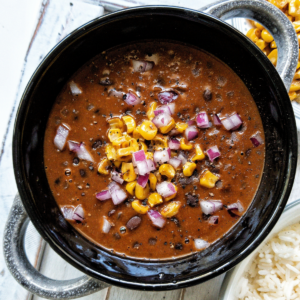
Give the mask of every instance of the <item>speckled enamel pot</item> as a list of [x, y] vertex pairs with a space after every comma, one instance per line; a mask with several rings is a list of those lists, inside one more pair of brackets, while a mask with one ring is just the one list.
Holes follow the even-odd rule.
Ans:
[[[187, 287], [207, 280], [229, 270], [255, 249], [273, 227], [281, 214], [289, 196], [294, 179], [297, 159], [297, 141], [295, 121], [287, 90], [291, 83], [298, 59], [298, 47], [297, 38], [292, 26], [285, 15], [265, 1], [251, 0], [223, 1], [205, 8], [205, 13], [184, 8], [165, 6], [136, 7], [100, 17], [84, 25], [73, 32], [58, 44], [48, 55], [37, 69], [24, 92], [16, 120], [13, 141], [13, 154], [15, 174], [20, 196], [16, 198], [7, 223], [4, 240], [4, 251], [8, 267], [18, 282], [33, 293], [48, 298], [70, 298], [79, 297], [91, 293], [111, 284], [133, 289], [150, 290], [166, 290]], [[63, 218], [49, 188], [43, 166], [43, 141], [47, 118], [57, 95], [70, 76], [80, 67], [97, 54], [114, 46], [130, 42], [159, 39], [175, 41], [198, 47], [216, 56], [232, 68], [242, 79], [251, 93], [258, 107], [263, 123], [266, 139], [266, 158], [262, 180], [256, 195], [249, 209], [236, 226], [221, 239], [202, 251], [186, 257], [165, 261], [143, 261], [119, 257], [100, 248], [82, 236]], [[46, 278], [35, 270], [28, 262], [24, 253], [23, 242], [24, 232], [29, 220], [27, 214], [41, 235], [59, 255], [87, 275], [70, 281], [57, 281]], [[277, 71], [260, 50], [242, 34], [218, 18], [243, 17], [255, 19], [264, 24], [273, 35], [279, 50]]]

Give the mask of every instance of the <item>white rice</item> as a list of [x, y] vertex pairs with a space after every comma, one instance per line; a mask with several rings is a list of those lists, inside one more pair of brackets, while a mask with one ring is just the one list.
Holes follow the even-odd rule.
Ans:
[[285, 228], [270, 240], [262, 246], [257, 255], [254, 259], [249, 268], [243, 275], [239, 282], [236, 294], [238, 299], [247, 300], [300, 300], [300, 224], [295, 224]]

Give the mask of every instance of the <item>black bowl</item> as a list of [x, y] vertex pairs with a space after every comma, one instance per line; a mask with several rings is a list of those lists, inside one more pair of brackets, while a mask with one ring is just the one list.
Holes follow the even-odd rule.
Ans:
[[[289, 196], [294, 179], [297, 159], [297, 138], [295, 122], [289, 98], [283, 83], [275, 69], [263, 53], [243, 35], [225, 23], [211, 16], [192, 10], [174, 7], [143, 7], [130, 9], [115, 13], [93, 20], [71, 33], [52, 50], [40, 65], [31, 79], [22, 98], [17, 117], [13, 140], [13, 155], [15, 175], [21, 198], [31, 220], [41, 235], [60, 256], [80, 270], [89, 275], [112, 284], [129, 288], [148, 290], [165, 290], [185, 287], [205, 281], [222, 273], [233, 267], [255, 249], [270, 231], [281, 214]], [[249, 209], [234, 228], [222, 238], [205, 250], [186, 257], [167, 261], [141, 261], [119, 257], [102, 249], [85, 238], [65, 221], [51, 193], [45, 173], [43, 161], [43, 142], [46, 123], [51, 109], [57, 95], [73, 73], [97, 54], [114, 46], [142, 40], [166, 40], [184, 43], [204, 50], [214, 55], [231, 67], [240, 77], [249, 89], [258, 107], [264, 127], [266, 143], [266, 156], [263, 176], [257, 193]]]

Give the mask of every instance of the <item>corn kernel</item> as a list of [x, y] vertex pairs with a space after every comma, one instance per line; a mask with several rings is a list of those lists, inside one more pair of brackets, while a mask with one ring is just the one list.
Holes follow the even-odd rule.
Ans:
[[219, 177], [215, 176], [214, 174], [207, 170], [201, 175], [200, 181], [200, 185], [208, 188], [212, 188], [215, 187], [215, 183], [219, 180]]
[[294, 76], [294, 80], [300, 79], [300, 70], [298, 70], [295, 74]]
[[126, 115], [127, 116], [123, 116], [122, 118], [127, 128], [127, 132], [128, 134], [133, 132], [136, 127], [136, 122], [134, 118], [130, 116]]
[[177, 186], [172, 183], [173, 187], [174, 186], [176, 193], [168, 197], [165, 197], [164, 199], [165, 201], [169, 201], [174, 198], [176, 197], [178, 189]]
[[140, 125], [136, 127], [133, 131], [133, 138], [138, 139], [143, 138], [139, 131], [140, 127]]
[[147, 120], [146, 120], [140, 125], [139, 132], [145, 140], [151, 140], [156, 136], [157, 132], [157, 127], [151, 121]]
[[136, 186], [137, 182], [135, 181], [127, 183], [126, 187], [126, 191], [133, 196], [134, 194], [134, 190]]
[[142, 187], [138, 184], [136, 185], [135, 190], [135, 195], [137, 199], [142, 200], [146, 199], [148, 196], [150, 192], [149, 184], [147, 182], [147, 184], [145, 188]]
[[155, 109], [156, 111], [157, 106], [157, 102], [151, 102], [149, 108], [147, 112], [147, 115], [148, 119], [152, 120], [155, 116], [154, 111]]
[[120, 129], [121, 129], [122, 132], [123, 130], [123, 126], [124, 126], [123, 122], [120, 118], [116, 117], [115, 118], [111, 118], [106, 121], [109, 123], [111, 129], [115, 128]]
[[196, 164], [195, 163], [187, 162], [183, 165], [183, 175], [187, 177], [190, 177], [193, 173], [196, 167]]
[[134, 152], [135, 152], [139, 150], [139, 145], [136, 139], [135, 138], [131, 138], [129, 143], [129, 147], [133, 148]]
[[277, 62], [277, 53], [278, 53], [277, 49], [273, 49], [275, 50], [272, 50], [268, 56], [269, 59], [274, 66], [276, 66]]
[[122, 148], [117, 150], [117, 159], [123, 161], [125, 161], [122, 159], [127, 159], [128, 155], [131, 159], [132, 156], [131, 156], [134, 151], [133, 152], [133, 148], [129, 147], [125, 148]]
[[160, 128], [159, 129], [162, 134], [165, 134], [172, 130], [175, 126], [175, 122], [173, 118], [172, 118], [168, 125], [164, 126]]
[[123, 136], [116, 138], [112, 141], [112, 145], [118, 148], [124, 148], [129, 146], [129, 141], [128, 137], [127, 137], [123, 135]]
[[157, 151], [158, 150], [162, 150], [168, 147], [168, 141], [167, 137], [160, 134], [158, 134], [158, 136], [157, 134], [153, 140], [151, 140], [151, 144], [153, 148], [153, 150]]
[[267, 46], [267, 44], [264, 40], [260, 39], [255, 43], [261, 50], [262, 50]]
[[109, 171], [107, 169], [111, 164], [111, 162], [106, 158], [105, 158], [101, 160], [98, 166], [98, 171], [100, 174], [107, 175], [109, 174]]
[[108, 133], [108, 137], [111, 142], [112, 142], [116, 139], [122, 136], [122, 132], [121, 130], [117, 128], [112, 128], [114, 129], [109, 129]]
[[300, 81], [298, 80], [293, 80], [290, 88], [290, 92], [294, 92], [300, 90]]
[[293, 101], [297, 96], [296, 92], [289, 92], [289, 96], [291, 101]]
[[288, 12], [290, 16], [296, 17], [300, 16], [300, 1], [298, 0], [291, 0], [289, 4], [289, 12]]
[[181, 202], [179, 201], [174, 201], [168, 204], [164, 207], [162, 208], [161, 212], [162, 216], [166, 218], [170, 218], [178, 213], [181, 206]]
[[147, 152], [145, 153], [146, 159], [150, 159], [153, 160], [153, 153], [151, 152]]
[[198, 145], [195, 145], [195, 150], [196, 154], [192, 157], [192, 161], [203, 160], [205, 157], [205, 155], [202, 150], [200, 146], [201, 145], [196, 144]]
[[251, 28], [247, 33], [246, 35], [251, 41], [255, 43], [256, 42], [257, 42], [260, 37], [261, 33], [261, 31], [259, 29], [255, 28]]
[[177, 122], [175, 126], [175, 129], [180, 133], [182, 133], [187, 129], [188, 125], [187, 123]]
[[157, 180], [156, 176], [152, 173], [150, 173], [149, 176], [150, 187], [152, 191], [155, 191], [157, 182]]
[[283, 9], [285, 5], [290, 1], [287, 0], [268, 0], [268, 2], [269, 2], [275, 6], [280, 9]]
[[190, 150], [194, 147], [193, 146], [192, 144], [186, 144], [185, 138], [181, 138], [180, 143], [180, 148], [183, 150]]
[[275, 49], [277, 48], [276, 42], [274, 41], [273, 40], [270, 44], [270, 48]]
[[149, 206], [146, 206], [142, 205], [141, 201], [135, 200], [132, 203], [132, 208], [138, 213], [142, 214], [146, 214], [149, 209]]
[[156, 205], [163, 203], [163, 200], [160, 194], [156, 193], [152, 193], [152, 195], [151, 193], [148, 199], [148, 204], [151, 206], [149, 207], [154, 207]]
[[140, 147], [139, 146], [139, 150], [144, 150], [145, 154], [148, 149], [147, 145], [143, 142], [140, 142], [138, 143]]
[[105, 149], [105, 153], [109, 161], [110, 160], [116, 160], [116, 151], [114, 147], [113, 148], [112, 144], [107, 144], [106, 148]]
[[116, 160], [112, 163], [114, 163], [115, 167], [119, 168], [120, 167], [122, 162], [117, 160]]
[[159, 168], [159, 172], [161, 175], [165, 175], [170, 181], [175, 175], [175, 171], [173, 167], [169, 164], [162, 164]]
[[273, 36], [265, 29], [261, 31], [261, 37], [265, 42], [270, 43], [274, 40]]
[[260, 30], [263, 30], [264, 29], [263, 25], [259, 24], [261, 23], [255, 22], [254, 21], [254, 25]]
[[136, 180], [137, 175], [136, 174], [134, 170], [133, 164], [132, 163], [128, 163], [124, 162], [122, 164], [121, 171], [123, 175], [123, 179], [128, 182], [132, 182], [132, 181]]

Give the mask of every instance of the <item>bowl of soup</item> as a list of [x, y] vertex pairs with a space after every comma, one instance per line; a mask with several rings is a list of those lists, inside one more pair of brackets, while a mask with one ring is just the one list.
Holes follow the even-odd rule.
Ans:
[[289, 196], [295, 173], [297, 154], [296, 128], [291, 105], [284, 84], [275, 69], [265, 56], [244, 36], [218, 19], [203, 13], [182, 8], [157, 6], [148, 8], [133, 8], [94, 20], [75, 31], [52, 50], [34, 74], [23, 96], [15, 126], [13, 151], [15, 174], [22, 202], [34, 225], [55, 251], [70, 263], [88, 275], [111, 284], [137, 289], [162, 290], [185, 287], [207, 280], [228, 270], [249, 254], [269, 232], [279, 217]]

